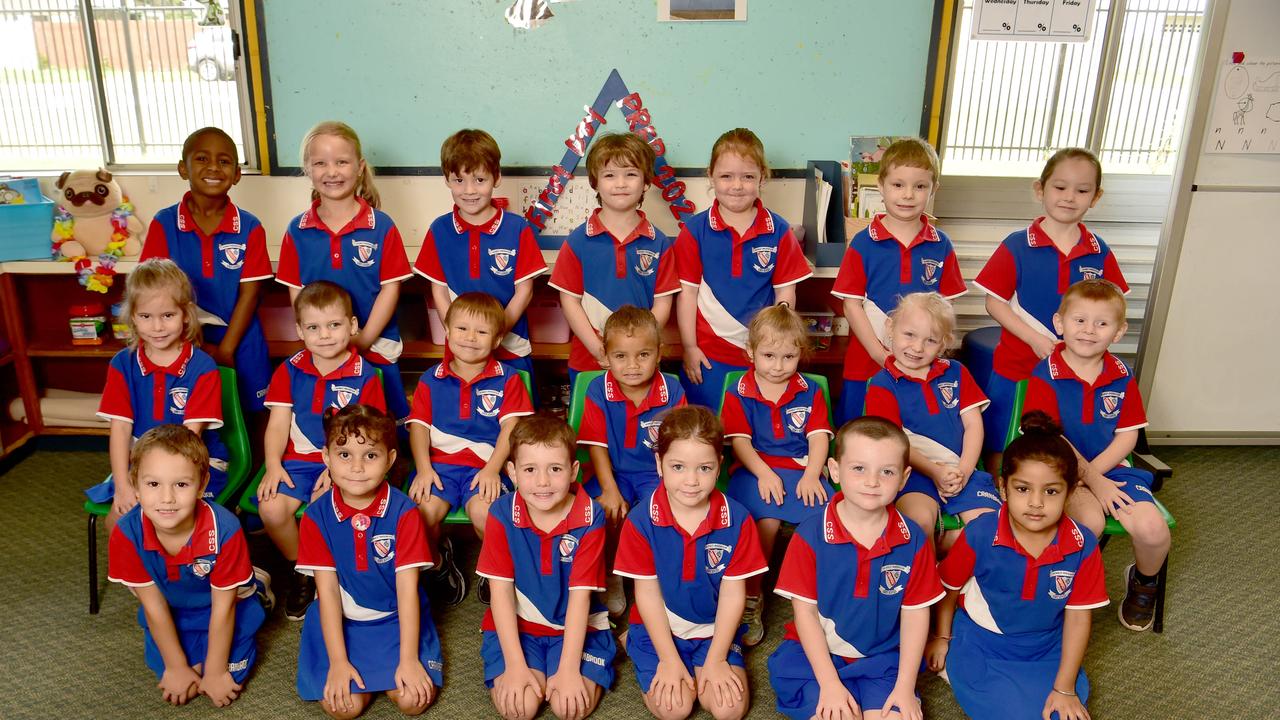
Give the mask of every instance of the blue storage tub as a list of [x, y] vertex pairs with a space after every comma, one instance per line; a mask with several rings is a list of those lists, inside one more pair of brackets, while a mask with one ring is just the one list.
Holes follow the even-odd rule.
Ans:
[[23, 202], [19, 204], [0, 204], [0, 261], [21, 260], [50, 260], [52, 252], [51, 234], [53, 227], [54, 202], [43, 196], [35, 178], [0, 179], [0, 196], [22, 195]]

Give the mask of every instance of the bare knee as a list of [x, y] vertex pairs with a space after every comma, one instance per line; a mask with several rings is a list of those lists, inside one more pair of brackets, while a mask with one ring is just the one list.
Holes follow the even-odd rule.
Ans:
[[693, 697], [692, 693], [685, 692], [674, 707], [669, 709], [663, 706], [660, 701], [650, 693], [644, 696], [645, 704], [650, 713], [658, 720], [684, 720], [692, 714], [693, 706], [692, 701]]
[[931, 534], [937, 523], [939, 510], [939, 506], [928, 497], [920, 493], [913, 492], [905, 495], [898, 500], [896, 504], [898, 510]]
[[280, 527], [294, 522], [294, 516], [300, 503], [294, 499], [283, 495], [277, 495], [273, 498], [260, 502], [259, 507], [259, 515], [265, 525], [272, 527]]
[[486, 525], [488, 512], [488, 506], [478, 494], [466, 503], [466, 511], [469, 518], [478, 537], [483, 538], [484, 530]]
[[353, 720], [361, 715], [367, 708], [371, 700], [370, 696], [365, 693], [356, 693], [351, 695], [351, 709], [345, 709], [331, 708], [327, 702], [322, 700], [320, 704], [322, 708], [327, 715], [335, 720]]
[[416, 716], [422, 714], [432, 703], [434, 696], [428, 697], [423, 699], [419, 702], [414, 699], [411, 694], [397, 690], [387, 691], [388, 697], [393, 700], [402, 714], [410, 716]]
[[1147, 503], [1140, 503], [1137, 507], [1131, 522], [1132, 527], [1128, 529], [1135, 542], [1152, 547], [1159, 547], [1167, 545], [1171, 542], [1171, 534], [1166, 522], [1155, 506]]

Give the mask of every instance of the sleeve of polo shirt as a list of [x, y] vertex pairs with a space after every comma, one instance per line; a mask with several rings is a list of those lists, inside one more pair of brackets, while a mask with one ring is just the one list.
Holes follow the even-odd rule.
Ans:
[[1120, 413], [1117, 422], [1116, 433], [1140, 429], [1148, 425], [1143, 402], [1136, 379], [1130, 376], [1121, 405]]
[[359, 400], [360, 404], [369, 405], [379, 410], [385, 414], [387, 411], [386, 404], [385, 389], [380, 377], [376, 373], [363, 384]]
[[254, 580], [254, 572], [250, 560], [247, 544], [242, 529], [237, 527], [222, 545], [213, 568], [208, 576], [211, 588], [217, 590], [227, 590], [237, 588]]
[[697, 241], [687, 229], [682, 227], [673, 246], [675, 254], [676, 269], [679, 281], [684, 284], [701, 285], [703, 278], [703, 270]]
[[734, 392], [725, 393], [722, 407], [721, 416], [724, 429], [724, 435], [726, 439], [734, 437], [743, 437], [749, 439], [753, 437], [753, 430], [750, 425], [743, 407], [741, 398]]
[[944, 262], [942, 276], [939, 282], [939, 293], [950, 300], [966, 294], [968, 289], [962, 277], [958, 261], [954, 248], [950, 248]]
[[515, 272], [515, 284], [519, 284], [548, 271], [548, 269], [536, 239], [531, 228], [525, 223], [520, 233]]
[[554, 267], [548, 284], [551, 288], [580, 298], [584, 294], [583, 272], [580, 260], [573, 251], [567, 239], [562, 245], [557, 255]]
[[265, 232], [262, 226], [258, 225], [250, 232], [247, 242], [245, 262], [241, 272], [241, 283], [265, 279], [269, 279], [273, 277], [270, 261], [266, 247]]
[[[108, 369], [107, 376], [98, 410], [96, 414], [107, 420], [119, 420], [124, 422], [133, 423], [134, 415], [127, 381], [123, 373], [118, 366], [118, 354], [112, 361]], [[125, 362], [129, 362], [130, 358], [124, 357]]]
[[772, 287], [777, 288], [792, 285], [812, 276], [813, 272], [809, 265], [799, 244], [789, 228], [779, 240], [778, 255], [772, 277]]
[[295, 565], [295, 570], [301, 574], [314, 575], [314, 570], [327, 570], [336, 571], [336, 565], [330, 549], [327, 545], [317, 524], [308, 514], [304, 514], [299, 523], [299, 536], [298, 555]]
[[425, 527], [421, 515], [416, 508], [410, 508], [402, 514], [397, 523], [396, 540], [396, 572], [414, 567], [425, 569], [435, 566], [425, 535]]
[[614, 574], [637, 579], [657, 579], [657, 571], [653, 549], [645, 537], [641, 534], [632, 520], [628, 517], [623, 523], [619, 536], [614, 565]]
[[154, 580], [146, 570], [136, 546], [128, 538], [118, 524], [113, 529], [109, 539], [108, 580], [131, 587], [141, 587], [154, 584]]
[[476, 567], [476, 574], [486, 578], [510, 581], [514, 582], [515, 576], [514, 566], [507, 536], [508, 528], [498, 517], [496, 512], [490, 512], [486, 520], [486, 529]]
[[1108, 252], [1104, 260], [1103, 271], [1103, 278], [1108, 280], [1115, 284], [1119, 287], [1123, 294], [1128, 295], [1130, 290], [1126, 280], [1120, 268], [1114, 253]]
[[669, 246], [660, 252], [654, 294], [655, 298], [679, 292], [681, 288], [680, 279], [677, 273], [676, 253], [673, 246]]
[[895, 394], [874, 378], [868, 385], [865, 397], [865, 415], [881, 417], [901, 427], [902, 421], [900, 407]]
[[430, 390], [426, 381], [419, 381], [412, 397], [411, 410], [407, 423], [416, 423], [430, 429], [432, 421], [432, 410]]
[[813, 550], [801, 535], [796, 534], [791, 539], [776, 581], [774, 592], [780, 596], [817, 605], [816, 557]]
[[731, 558], [722, 576], [722, 580], [739, 580], [763, 573], [768, 570], [767, 560], [764, 556], [759, 540], [758, 532], [754, 520], [749, 516], [741, 525], [737, 546], [733, 549]]
[[190, 393], [184, 409], [183, 423], [204, 422], [209, 424], [209, 429], [216, 429], [223, 426], [223, 416], [221, 402], [221, 376], [215, 367], [197, 379]]
[[397, 228], [393, 225], [388, 231], [383, 243], [379, 271], [380, 284], [385, 284], [402, 281], [412, 276], [412, 271], [408, 262], [403, 240]]
[[960, 414], [973, 410], [983, 411], [989, 405], [990, 401], [965, 366], [960, 365], [960, 377], [959, 400]]
[[1104, 606], [1110, 603], [1106, 590], [1104, 568], [1099, 548], [1095, 545], [1089, 556], [1084, 559], [1073, 580], [1071, 592], [1066, 607], [1072, 609], [1090, 609]]
[[813, 406], [808, 418], [806, 437], [810, 436], [816, 433], [824, 433], [830, 435], [834, 435], [831, 424], [826, 397], [821, 388], [817, 388], [813, 400]]
[[301, 289], [303, 285], [300, 276], [299, 260], [296, 247], [291, 234], [287, 230], [282, 240], [277, 266], [276, 281], [287, 286]]
[[[1041, 378], [1033, 375], [1029, 380], [1023, 410], [1024, 415], [1034, 410], [1045, 412], [1052, 420], [1060, 426], [1062, 425], [1056, 393], [1049, 383]], [[1011, 422], [1021, 424], [1021, 418], [1011, 418]]]
[[440, 262], [437, 248], [433, 233], [428, 229], [421, 246], [413, 268], [414, 272], [426, 278], [436, 284], [447, 284], [444, 271]]
[[846, 250], [831, 291], [832, 295], [839, 298], [858, 299], [865, 298], [867, 290], [867, 280], [863, 261], [860, 254], [851, 244]]
[[268, 387], [267, 393], [264, 399], [264, 404], [268, 406], [278, 406], [293, 407], [292, 392], [287, 360], [276, 368], [273, 374]]
[[995, 251], [975, 279], [975, 285], [988, 294], [1005, 302], [1009, 302], [1016, 291], [1017, 273], [1017, 266], [1015, 258], [1006, 243], [1002, 243]]
[[913, 559], [911, 571], [902, 597], [902, 609], [915, 609], [929, 606], [941, 600], [946, 593], [938, 575], [936, 556], [931, 542], [923, 542]]
[[605, 532], [603, 521], [603, 512], [598, 506], [594, 508], [593, 526], [583, 536], [575, 553], [568, 582], [568, 590], [583, 589], [602, 592], [606, 591], [606, 569], [604, 560]]
[[162, 224], [153, 218], [149, 225], [138, 262], [140, 263], [156, 257], [165, 258], [170, 256], [167, 239]]
[[577, 440], [578, 444], [608, 447], [607, 428], [607, 422], [605, 414], [596, 401], [589, 393], [584, 400], [583, 413]]
[[532, 402], [527, 389], [521, 376], [515, 372], [511, 372], [507, 379], [498, 418], [499, 424], [509, 417], [518, 417], [533, 414]]
[[963, 529], [952, 548], [938, 566], [937, 574], [943, 586], [950, 590], [959, 591], [973, 575], [976, 557], [971, 547], [967, 541], [967, 534]]

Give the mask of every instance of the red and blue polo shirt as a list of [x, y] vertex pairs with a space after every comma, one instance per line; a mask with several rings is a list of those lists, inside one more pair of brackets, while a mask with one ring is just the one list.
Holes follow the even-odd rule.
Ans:
[[[966, 368], [955, 360], [936, 359], [924, 379], [915, 378], [902, 372], [895, 364], [892, 354], [887, 359], [883, 369], [870, 379], [866, 400], [866, 414], [881, 417], [896, 423], [911, 435], [914, 447], [918, 436], [938, 444], [957, 457], [963, 453], [964, 431], [962, 414], [972, 411], [981, 412], [990, 402]], [[927, 455], [936, 459], [926, 448]]]
[[273, 375], [264, 404], [291, 408], [292, 412], [289, 440], [282, 459], [312, 462], [323, 462], [321, 452], [325, 445], [323, 414], [327, 408], [339, 409], [353, 403], [368, 405], [386, 413], [386, 406], [383, 387], [375, 368], [353, 349], [347, 360], [336, 369], [322, 376], [316, 367], [311, 351], [303, 349], [279, 366]]
[[[591, 498], [575, 484], [570, 489], [572, 504], [566, 517], [548, 533], [534, 526], [523, 496], [518, 492], [506, 494], [491, 505], [476, 570], [484, 578], [514, 582], [516, 596], [516, 612], [519, 632], [545, 636], [563, 635], [571, 590], [605, 591], [605, 515]], [[607, 609], [593, 601], [588, 620], [588, 630], [609, 630]], [[496, 631], [491, 608], [486, 610], [482, 623], [482, 631]]]
[[607, 448], [615, 476], [630, 478], [633, 486], [640, 486], [658, 479], [655, 457], [658, 432], [664, 414], [669, 410], [686, 404], [683, 388], [674, 377], [661, 373], [655, 374], [649, 393], [638, 406], [625, 396], [611, 372], [605, 372], [590, 383], [587, 388], [578, 440], [580, 445], [592, 445]]
[[1108, 352], [1103, 355], [1101, 372], [1092, 383], [1085, 382], [1069, 367], [1062, 354], [1064, 346], [1060, 344], [1050, 356], [1037, 364], [1028, 383], [1024, 412], [1040, 409], [1061, 425], [1065, 436], [1086, 459], [1092, 460], [1109, 446], [1117, 433], [1138, 430], [1148, 424], [1136, 379], [1121, 360]]
[[[531, 227], [522, 217], [505, 211], [506, 200], [496, 199], [494, 216], [480, 225], [473, 225], [463, 220], [456, 205], [451, 213], [439, 217], [430, 226], [413, 267], [414, 271], [436, 284], [447, 286], [451, 300], [466, 292], [485, 292], [505, 306], [512, 300], [517, 285], [548, 271]], [[522, 316], [504, 338], [496, 354], [501, 359], [525, 357], [531, 353], [527, 319]]]
[[[846, 251], [832, 289], [832, 296], [843, 299], [862, 299], [865, 312], [878, 336], [882, 337], [887, 315], [896, 308], [902, 296], [916, 292], [936, 292], [951, 300], [967, 292], [951, 241], [947, 235], [932, 225], [927, 216], [921, 216], [922, 228], [910, 242], [902, 243], [883, 225], [883, 214], [875, 217], [870, 226], [855, 235]], [[880, 369], [859, 341], [850, 339], [844, 365], [844, 379], [866, 381]]]
[[[1059, 339], [1053, 328], [1052, 317], [1057, 312], [1064, 294], [1071, 285], [1085, 279], [1104, 278], [1114, 283], [1127, 295], [1129, 288], [1114, 255], [1106, 244], [1083, 224], [1079, 224], [1080, 240], [1064, 255], [1040, 227], [1044, 217], [1039, 217], [1026, 229], [1015, 232], [1006, 237], [975, 279], [975, 285], [988, 294], [1008, 304], [1017, 316], [1046, 338]], [[1032, 370], [1040, 360], [1031, 348], [1007, 329], [1003, 328], [993, 358], [993, 370], [1011, 380], [1020, 380], [1030, 376]]]
[[959, 605], [977, 625], [993, 633], [1005, 635], [1040, 632], [1061, 632], [1064, 609], [1091, 609], [1108, 604], [1101, 554], [1095, 536], [1065, 515], [1061, 518], [1055, 540], [1036, 557], [1032, 557], [1017, 540], [1010, 525], [1007, 506], [1002, 506], [997, 513], [987, 513], [967, 523], [956, 543], [939, 566], [938, 572], [945, 587], [960, 591]]
[[756, 220], [743, 236], [723, 220], [716, 200], [708, 210], [688, 218], [675, 243], [677, 270], [681, 283], [692, 287], [697, 293], [696, 337], [698, 346], [710, 360], [740, 366], [750, 366], [746, 352], [748, 323], [759, 310], [775, 303], [775, 291], [811, 276], [812, 271], [786, 221], [756, 200]]
[[833, 435], [826, 400], [821, 388], [796, 372], [777, 402], [770, 401], [761, 394], [755, 372], [748, 369], [725, 396], [721, 415], [726, 438], [743, 437], [751, 440], [752, 446], [769, 467], [780, 469], [804, 469], [808, 463], [809, 437], [818, 433]]
[[[721, 581], [742, 580], [767, 571], [767, 562], [762, 553], [755, 524], [745, 508], [716, 489], [710, 494], [707, 516], [691, 536], [675, 520], [666, 490], [660, 486], [647, 499], [647, 513], [635, 508], [629, 513], [620, 534], [614, 566], [615, 574], [638, 579], [656, 579], [661, 590], [672, 635], [682, 639], [700, 639], [713, 637]], [[632, 606], [630, 624], [644, 624], [638, 609]]]
[[[640, 212], [640, 221], [627, 237], [619, 239], [611, 234], [600, 220], [598, 209], [568, 236], [558, 254], [549, 284], [555, 289], [579, 298], [592, 327], [599, 336], [609, 315], [627, 304], [651, 310], [656, 297], [679, 293], [680, 286], [675, 267], [675, 255], [671, 250], [673, 241], [659, 230]], [[575, 334], [571, 341], [569, 368], [579, 371], [598, 370], [598, 363]], [[605, 270], [613, 267], [612, 274]], [[591, 273], [584, 272], [589, 266]]]
[[[816, 605], [830, 653], [850, 660], [898, 651], [900, 636], [900, 610], [927, 607], [941, 600], [945, 593], [937, 575], [934, 549], [927, 535], [890, 505], [887, 509], [888, 519], [883, 533], [869, 549], [860, 545], [847, 530], [836, 509], [844, 497], [842, 492], [834, 495], [821, 516], [815, 515], [801, 523], [790, 541], [774, 592], [784, 597]], [[800, 641], [793, 622], [786, 625], [786, 639]]]
[[[362, 326], [367, 323], [371, 311], [383, 285], [400, 282], [412, 276], [400, 234], [388, 215], [369, 206], [363, 198], [359, 198], [359, 211], [345, 226], [336, 232], [325, 225], [318, 212], [319, 200], [314, 201], [311, 208], [292, 220], [282, 242], [276, 280], [282, 284], [299, 289], [317, 280], [328, 280], [346, 289], [351, 296], [356, 316]], [[394, 313], [378, 339], [368, 351], [370, 360], [384, 364], [396, 363], [403, 349], [397, 317]]]
[[523, 380], [513, 368], [493, 358], [477, 376], [469, 381], [464, 380], [450, 369], [451, 355], [446, 348], [444, 361], [424, 374], [415, 389], [408, 423], [419, 423], [430, 430], [431, 462], [482, 468], [491, 457], [501, 431], [501, 424], [505, 419], [534, 414], [531, 400]]

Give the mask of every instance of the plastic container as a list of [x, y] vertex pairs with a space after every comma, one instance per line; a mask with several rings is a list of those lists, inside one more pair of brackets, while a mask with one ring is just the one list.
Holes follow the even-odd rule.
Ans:
[[69, 322], [73, 345], [102, 345], [107, 329], [107, 318], [102, 304], [94, 302], [74, 305], [69, 308]]
[[132, 330], [126, 319], [123, 315], [124, 303], [120, 302], [111, 306], [111, 314], [112, 318], [111, 327], [112, 334], [116, 340], [127, 343], [132, 339]]
[[567, 320], [558, 304], [552, 303], [538, 303], [530, 306], [526, 312], [529, 323], [530, 338], [532, 342], [541, 343], [566, 343], [570, 341], [571, 331]]
[[35, 178], [0, 179], [0, 261], [23, 260], [49, 260], [52, 253], [52, 239], [54, 202], [44, 197]]

